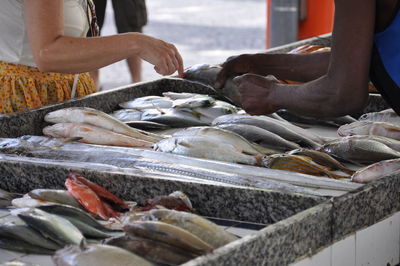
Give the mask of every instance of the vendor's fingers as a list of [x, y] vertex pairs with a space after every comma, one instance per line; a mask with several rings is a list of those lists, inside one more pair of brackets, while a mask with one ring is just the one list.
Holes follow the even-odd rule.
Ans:
[[179, 77], [183, 78], [184, 76], [184, 67], [183, 60], [180, 54], [176, 48], [177, 47], [174, 47], [176, 51], [175, 53], [175, 57], [177, 61], [178, 65], [178, 73]]
[[231, 73], [231, 71], [229, 65], [225, 65], [218, 74], [216, 80], [215, 84], [214, 82], [214, 87], [217, 89], [221, 89], [225, 84], [226, 81], [228, 77]]

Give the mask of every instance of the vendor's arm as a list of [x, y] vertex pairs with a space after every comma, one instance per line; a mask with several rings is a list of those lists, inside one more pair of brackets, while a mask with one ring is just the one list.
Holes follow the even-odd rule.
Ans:
[[217, 78], [216, 87], [219, 88], [225, 83], [226, 79], [233, 75], [249, 73], [256, 74], [264, 76], [269, 75], [273, 75], [279, 79], [285, 79], [305, 82], [316, 79], [327, 73], [330, 56], [330, 52], [322, 52], [324, 53], [302, 54], [268, 54], [264, 53], [250, 54], [245, 54], [230, 58], [223, 64], [223, 67]]
[[286, 85], [274, 83], [260, 76], [246, 75], [234, 79], [239, 86], [242, 104], [245, 110], [253, 114], [261, 114], [270, 113], [280, 108], [284, 108], [299, 114], [313, 116], [338, 116], [359, 111], [365, 106], [368, 96], [369, 66], [372, 47], [375, 19], [375, 0], [335, 0], [335, 20], [332, 41], [332, 50], [327, 74], [313, 81], [300, 85]]
[[157, 72], [164, 75], [168, 75], [178, 71], [181, 76], [183, 72], [183, 62], [181, 57], [174, 45], [165, 42], [140, 33], [130, 33], [104, 37], [84, 38], [80, 38], [68, 37], [64, 35], [63, 0], [24, 0], [25, 19], [27, 27], [29, 41], [31, 46], [35, 61], [39, 69], [46, 72], [75, 73], [85, 72], [100, 68], [135, 55], [152, 64]]

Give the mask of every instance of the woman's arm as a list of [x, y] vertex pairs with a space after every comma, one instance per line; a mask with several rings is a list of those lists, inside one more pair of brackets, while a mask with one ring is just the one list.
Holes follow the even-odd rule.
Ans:
[[154, 65], [154, 69], [159, 73], [163, 75], [169, 75], [178, 70], [179, 75], [183, 75], [183, 60], [174, 45], [165, 42], [140, 33], [128, 33], [104, 37], [84, 38], [80, 38], [68, 37], [64, 35], [63, 0], [24, 0], [24, 5], [25, 21], [30, 44], [35, 61], [39, 69], [45, 72], [78, 73], [86, 72], [97, 69], [129, 57], [136, 55], [148, 62]]

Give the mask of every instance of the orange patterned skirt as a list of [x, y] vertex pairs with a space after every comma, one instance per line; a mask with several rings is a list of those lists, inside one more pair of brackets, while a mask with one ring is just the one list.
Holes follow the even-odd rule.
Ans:
[[[0, 60], [0, 114], [21, 112], [40, 107], [65, 101], [71, 99], [71, 91], [75, 74], [65, 74], [59, 73], [41, 72], [36, 68], [23, 65], [18, 65], [2, 62]], [[87, 72], [79, 75], [76, 91], [76, 97], [82, 97], [97, 91], [93, 80]]]

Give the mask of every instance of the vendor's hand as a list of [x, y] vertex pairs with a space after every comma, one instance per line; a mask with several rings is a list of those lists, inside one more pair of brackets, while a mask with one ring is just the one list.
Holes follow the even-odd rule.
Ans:
[[248, 113], [252, 115], [258, 115], [269, 114], [274, 112], [279, 109], [274, 102], [274, 100], [272, 96], [278, 82], [276, 78], [272, 76], [265, 77], [253, 74], [244, 74], [246, 75], [239, 76], [233, 79], [234, 83], [238, 86], [240, 94], [240, 100], [242, 108]]
[[222, 88], [224, 86], [227, 79], [234, 74], [244, 74], [250, 72], [251, 61], [250, 57], [252, 56], [248, 54], [242, 54], [242, 55], [230, 57], [223, 63], [222, 68], [217, 77], [214, 87], [218, 89]]
[[171, 75], [177, 70], [179, 77], [183, 77], [183, 70], [184, 72], [183, 62], [182, 58], [176, 47], [172, 44], [166, 42], [143, 34], [140, 34], [141, 45], [139, 55], [142, 59], [154, 65], [154, 68], [156, 72], [162, 75]]

